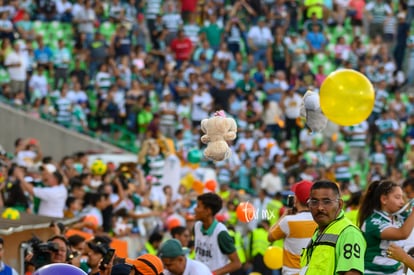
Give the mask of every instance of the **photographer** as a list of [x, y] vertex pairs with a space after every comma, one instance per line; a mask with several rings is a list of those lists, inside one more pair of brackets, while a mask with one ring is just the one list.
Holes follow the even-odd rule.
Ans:
[[[269, 230], [268, 241], [273, 242], [280, 239], [284, 239], [284, 255], [288, 256], [283, 258], [283, 264], [282, 273], [283, 275], [292, 274], [299, 274], [300, 264], [299, 258], [303, 247], [306, 247], [310, 239], [316, 228], [316, 224], [314, 221], [307, 204], [310, 194], [310, 190], [313, 184], [311, 181], [301, 181], [292, 186], [292, 190], [295, 194], [294, 207], [296, 211], [296, 214], [292, 215], [285, 215], [280, 218], [279, 222], [272, 226], [273, 227]], [[291, 211], [286, 211], [287, 214]], [[296, 236], [302, 236], [299, 238]]]
[[101, 274], [100, 265], [101, 261], [106, 254], [108, 253], [109, 249], [109, 240], [108, 240], [104, 237], [100, 237], [98, 236], [91, 240], [92, 241], [87, 242], [87, 247], [86, 249], [88, 257], [87, 263], [90, 268], [90, 272], [87, 274], [93, 275], [97, 275]]
[[54, 263], [68, 263], [70, 252], [68, 242], [66, 238], [62, 235], [56, 235], [52, 237], [46, 242], [43, 242], [35, 236], [27, 242], [28, 246], [27, 253], [25, 259], [27, 265], [26, 268], [27, 270], [29, 266], [33, 266], [36, 270], [46, 265]]
[[59, 235], [55, 235], [57, 236], [54, 236], [48, 240], [48, 243], [52, 243], [55, 244], [55, 248], [57, 248], [51, 251], [51, 263], [67, 263], [69, 255], [69, 248], [67, 239], [63, 236]]

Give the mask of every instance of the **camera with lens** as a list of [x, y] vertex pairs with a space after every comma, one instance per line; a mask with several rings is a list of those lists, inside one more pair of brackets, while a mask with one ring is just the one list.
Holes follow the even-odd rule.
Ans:
[[28, 263], [32, 265], [37, 269], [43, 266], [51, 263], [51, 259], [52, 253], [60, 251], [59, 250], [58, 244], [50, 241], [46, 242], [41, 241], [38, 237], [34, 237], [26, 242], [27, 246], [26, 253], [32, 253], [33, 255], [29, 262]]

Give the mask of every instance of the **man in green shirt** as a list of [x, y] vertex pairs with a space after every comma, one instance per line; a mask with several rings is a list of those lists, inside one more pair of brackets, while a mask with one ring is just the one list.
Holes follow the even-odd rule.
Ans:
[[151, 104], [148, 102], [146, 102], [143, 107], [143, 109], [139, 112], [137, 116], [138, 132], [140, 136], [144, 135], [146, 131], [148, 126], [152, 120], [153, 118], [153, 114], [151, 111]]
[[327, 274], [356, 275], [364, 273], [364, 257], [366, 250], [366, 242], [362, 233], [355, 225], [344, 216], [343, 205], [343, 201], [340, 197], [340, 192], [336, 183], [325, 180], [321, 180], [314, 183], [311, 189], [308, 205], [314, 220], [318, 226], [310, 242], [301, 255], [301, 270], [300, 274], [312, 275]]
[[204, 33], [210, 45], [215, 51], [219, 50], [219, 47], [222, 39], [223, 29], [217, 23], [217, 18], [215, 14], [211, 14], [210, 17], [210, 22], [207, 26], [202, 28], [201, 33]]
[[236, 84], [236, 89], [238, 96], [243, 98], [253, 91], [255, 87], [255, 82], [251, 79], [250, 74], [249, 72], [245, 72], [243, 76], [243, 79], [239, 80]]

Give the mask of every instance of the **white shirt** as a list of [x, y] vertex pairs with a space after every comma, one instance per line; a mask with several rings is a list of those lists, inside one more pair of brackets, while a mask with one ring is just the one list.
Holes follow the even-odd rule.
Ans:
[[267, 27], [260, 28], [259, 26], [254, 26], [249, 30], [248, 34], [248, 38], [252, 40], [255, 46], [262, 47], [264, 47], [273, 42], [273, 37], [269, 28]]
[[212, 102], [212, 98], [209, 93], [205, 92], [204, 91], [201, 95], [195, 94], [193, 97], [192, 107], [192, 111], [191, 115], [193, 121], [200, 121], [203, 119], [208, 118], [208, 111], [207, 111], [202, 108], [208, 108], [208, 107]]
[[35, 152], [28, 150], [26, 151], [19, 151], [16, 157], [16, 161], [19, 166], [28, 167], [30, 167], [34, 165], [34, 159], [35, 159], [37, 155]]
[[[186, 264], [185, 269], [182, 275], [210, 275], [212, 274], [210, 270], [206, 265], [201, 262], [197, 261], [187, 258], [186, 260]], [[163, 273], [166, 275], [175, 275], [175, 274], [165, 269]]]
[[271, 173], [268, 173], [264, 175], [262, 179], [261, 186], [262, 189], [265, 189], [268, 194], [272, 195], [276, 194], [276, 192], [284, 190], [283, 189], [282, 182], [280, 177], [279, 175], [275, 175]]
[[68, 194], [66, 187], [62, 183], [57, 186], [49, 187], [33, 187], [34, 196], [38, 197], [41, 201], [40, 202], [38, 214], [41, 215], [50, 217], [63, 218], [64, 216], [64, 210], [66, 201]]
[[47, 95], [48, 93], [48, 85], [47, 78], [43, 75], [39, 75], [36, 73], [31, 76], [29, 83], [29, 87], [34, 90], [38, 90], [43, 97]]
[[293, 93], [295, 94], [291, 97], [286, 97], [283, 102], [283, 104], [285, 108], [285, 116], [290, 119], [295, 119], [300, 116], [300, 108], [302, 100], [302, 99], [297, 93]]
[[56, 8], [58, 13], [61, 14], [62, 14], [67, 11], [67, 10], [72, 8], [72, 4], [68, 1], [67, 0], [64, 4], [63, 1], [59, 0], [58, 0], [56, 2]]
[[23, 55], [14, 51], [12, 51], [7, 56], [5, 60], [5, 65], [7, 66], [17, 64], [21, 64], [18, 66], [8, 67], [7, 69], [11, 80], [20, 81], [25, 81], [27, 76], [26, 73], [26, 68], [24, 60]]
[[71, 90], [70, 92], [69, 90], [66, 97], [71, 100], [72, 103], [75, 104], [79, 102], [80, 101], [88, 101], [88, 97], [86, 93], [83, 91], [82, 90], [78, 91]]

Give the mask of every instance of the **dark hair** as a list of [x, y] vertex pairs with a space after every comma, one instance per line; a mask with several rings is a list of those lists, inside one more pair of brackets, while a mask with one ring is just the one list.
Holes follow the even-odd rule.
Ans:
[[56, 171], [52, 173], [55, 178], [58, 182], [58, 185], [63, 183], [63, 178], [62, 174], [58, 171]]
[[402, 188], [404, 188], [404, 189], [409, 186], [414, 190], [414, 179], [413, 177], [409, 177], [411, 178], [408, 178], [405, 180], [404, 181], [402, 184]]
[[357, 206], [360, 204], [362, 196], [362, 192], [361, 191], [357, 191], [357, 192], [352, 193], [350, 198], [346, 203], [346, 207]]
[[153, 243], [158, 241], [158, 242], [162, 241], [163, 237], [163, 236], [160, 232], [156, 231], [152, 233], [149, 237], [148, 242], [152, 244], [153, 244]]
[[395, 187], [399, 187], [399, 185], [394, 182], [387, 180], [382, 180], [380, 181], [374, 181], [369, 185], [364, 197], [363, 197], [361, 205], [359, 209], [358, 220], [358, 225], [361, 227], [366, 219], [372, 214], [374, 210], [381, 210], [381, 203], [380, 199], [382, 195], [386, 195], [390, 193]]
[[0, 244], [4, 245], [4, 241], [3, 238], [0, 237]]
[[76, 198], [72, 196], [68, 196], [70, 197], [67, 197], [66, 202], [65, 204], [67, 208], [70, 208], [70, 205], [76, 201]]
[[69, 246], [69, 243], [67, 239], [62, 235], [55, 235], [53, 236], [46, 241], [50, 242], [58, 239], [62, 241], [68, 246]]
[[212, 213], [213, 217], [214, 216], [221, 210], [223, 203], [221, 197], [214, 193], [209, 192], [211, 193], [206, 193], [199, 196], [197, 198], [198, 201], [202, 202], [203, 205], [207, 208], [211, 209]]
[[72, 246], [76, 246], [81, 243], [85, 241], [86, 239], [82, 236], [78, 234], [75, 234], [69, 237], [68, 238], [68, 243]]
[[336, 195], [339, 196], [340, 196], [340, 191], [338, 186], [335, 182], [327, 180], [318, 180], [320, 181], [315, 181], [311, 188], [311, 191], [321, 189], [329, 189], [333, 190]]
[[171, 229], [171, 235], [174, 239], [176, 235], [180, 235], [184, 233], [187, 229], [186, 227], [182, 226], [177, 226]]

